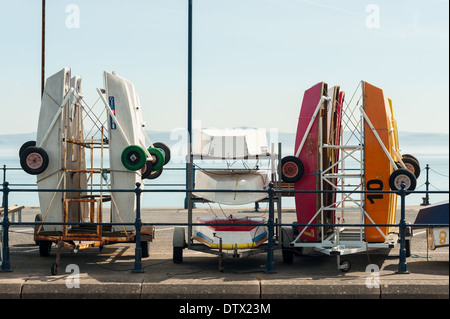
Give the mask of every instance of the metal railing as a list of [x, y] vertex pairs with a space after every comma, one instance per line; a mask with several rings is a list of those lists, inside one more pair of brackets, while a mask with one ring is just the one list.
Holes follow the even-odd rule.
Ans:
[[[231, 225], [226, 223], [221, 224], [195, 223], [176, 223], [172, 222], [162, 223], [143, 223], [141, 219], [141, 213], [140, 200], [143, 192], [174, 192], [190, 194], [195, 191], [188, 189], [179, 189], [175, 190], [163, 189], [143, 190], [140, 183], [136, 183], [136, 189], [122, 189], [110, 190], [107, 192], [134, 192], [136, 197], [136, 217], [134, 223], [89, 223], [92, 225], [110, 226], [117, 225], [128, 226], [133, 225], [136, 231], [135, 258], [133, 272], [145, 272], [142, 266], [141, 229], [143, 225], [156, 226], [193, 226], [200, 225], [205, 226], [212, 225], [219, 226]], [[3, 258], [1, 266], [1, 271], [6, 272], [12, 271], [10, 263], [9, 240], [9, 227], [17, 225], [31, 226], [50, 225], [81, 225], [86, 223], [62, 222], [10, 222], [8, 215], [8, 199], [11, 192], [83, 192], [88, 191], [94, 193], [104, 191], [91, 189], [87, 190], [79, 189], [42, 189], [38, 190], [32, 189], [23, 189], [9, 188], [9, 183], [5, 181], [2, 188], [4, 209], [3, 220], [1, 224], [3, 228]], [[275, 227], [286, 226], [292, 226], [292, 224], [275, 223], [274, 216], [274, 199], [276, 195], [282, 196], [283, 193], [348, 193], [348, 191], [332, 191], [328, 190], [318, 191], [310, 191], [276, 190], [270, 182], [268, 190], [194, 190], [198, 192], [267, 193], [269, 205], [268, 218], [267, 222], [260, 225], [268, 227], [268, 236], [266, 273], [275, 273], [274, 250], [274, 231]], [[397, 273], [404, 274], [408, 273], [406, 261], [406, 249], [405, 245], [406, 231], [407, 227], [429, 227], [450, 226], [447, 224], [417, 224], [411, 225], [406, 223], [405, 208], [406, 208], [405, 197], [410, 193], [415, 192], [405, 190], [403, 183], [400, 191], [353, 191], [353, 193], [396, 193], [401, 199], [401, 214], [399, 224], [314, 224], [314, 226], [321, 227], [340, 227], [344, 226], [355, 227], [387, 227], [394, 226], [399, 227], [400, 234], [400, 248], [399, 261]], [[428, 193], [450, 193], [447, 191], [428, 191]], [[296, 224], [296, 226], [308, 226], [311, 224]], [[242, 224], [242, 226], [247, 226], [247, 224]]]

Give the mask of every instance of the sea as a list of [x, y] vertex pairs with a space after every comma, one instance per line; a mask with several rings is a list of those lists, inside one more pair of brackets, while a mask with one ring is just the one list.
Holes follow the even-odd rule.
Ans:
[[[402, 154], [412, 154], [420, 161], [421, 173], [417, 181], [416, 192], [406, 196], [406, 205], [419, 205], [423, 203], [425, 195], [428, 165], [428, 190], [433, 192], [438, 191], [447, 193], [429, 193], [429, 204], [441, 202], [449, 199], [449, 135], [444, 133], [427, 133], [399, 132], [400, 150]], [[163, 172], [159, 178], [152, 180], [146, 180], [144, 187], [145, 191], [142, 196], [142, 207], [185, 207], [186, 191], [186, 167], [185, 154], [186, 136], [181, 132], [155, 132], [149, 131], [148, 135], [153, 142], [161, 142], [167, 144], [172, 149], [172, 160], [164, 167]], [[2, 182], [8, 182], [11, 190], [8, 201], [9, 205], [15, 204], [34, 207], [39, 206], [38, 192], [24, 192], [23, 190], [37, 190], [36, 176], [27, 174], [21, 169], [18, 155], [20, 146], [27, 141], [35, 140], [36, 133], [25, 133], [27, 134], [0, 135], [0, 165]], [[252, 161], [244, 163], [239, 161], [227, 162], [214, 160], [194, 162], [196, 169], [221, 168], [229, 168], [256, 167], [270, 170], [270, 163], [262, 161]], [[268, 132], [268, 140], [275, 145], [275, 151], [280, 142], [282, 157], [294, 154], [295, 133]], [[293, 197], [283, 197], [282, 207], [296, 207]], [[263, 206], [267, 204], [262, 203], [260, 209], [268, 209]], [[199, 206], [205, 206], [211, 204], [195, 204]], [[159, 192], [150, 192], [157, 189]], [[169, 190], [163, 193], [162, 190]]]

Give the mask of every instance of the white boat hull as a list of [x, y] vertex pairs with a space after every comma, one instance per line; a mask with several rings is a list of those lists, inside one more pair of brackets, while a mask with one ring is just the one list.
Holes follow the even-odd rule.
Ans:
[[[47, 79], [42, 97], [36, 139], [36, 144], [44, 149], [48, 155], [49, 161], [48, 166], [44, 172], [37, 175], [37, 183], [38, 189], [63, 189], [63, 167], [64, 163], [63, 152], [63, 140], [64, 126], [68, 125], [67, 118], [64, 113], [67, 113], [69, 102], [68, 100], [61, 113], [60, 107], [70, 89], [71, 72], [70, 68], [65, 68]], [[39, 200], [41, 209], [41, 213], [46, 222], [52, 222], [59, 223], [63, 222], [63, 203], [62, 201], [63, 193], [59, 192], [39, 192]], [[62, 225], [50, 226], [57, 231], [62, 231]]]
[[200, 190], [257, 190], [266, 191], [268, 188], [269, 179], [268, 178], [267, 171], [259, 170], [207, 170], [198, 170], [196, 176], [195, 189], [199, 191], [193, 192], [193, 195], [216, 203], [230, 205], [242, 205], [256, 202], [267, 198], [267, 192], [203, 192]]
[[[138, 97], [131, 82], [119, 76], [105, 72], [105, 86], [106, 98], [110, 107], [113, 111], [114, 115], [109, 117], [108, 125], [109, 139], [109, 150], [111, 189], [135, 189], [138, 182], [141, 183], [141, 189], [144, 186], [140, 171], [132, 171], [124, 167], [121, 158], [123, 150], [130, 145], [137, 145], [145, 148], [145, 136], [142, 127], [142, 117]], [[131, 223], [135, 222], [136, 214], [136, 197], [134, 192], [112, 192], [112, 216], [111, 218], [113, 223]], [[133, 230], [135, 226], [115, 226], [114, 228], [118, 230]]]

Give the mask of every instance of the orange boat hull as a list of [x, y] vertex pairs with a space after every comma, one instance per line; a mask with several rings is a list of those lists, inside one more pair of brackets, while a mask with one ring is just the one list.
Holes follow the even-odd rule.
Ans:
[[[364, 111], [369, 119], [382, 142], [394, 161], [398, 161], [395, 151], [398, 147], [397, 130], [394, 117], [389, 99], [385, 97], [381, 89], [363, 81], [364, 99]], [[371, 128], [365, 120], [364, 129], [364, 145], [365, 190], [390, 191], [389, 178], [394, 169], [390, 161]], [[365, 224], [391, 224], [395, 223], [397, 200], [397, 194], [377, 193], [367, 193], [365, 196], [365, 210], [368, 216], [365, 216]], [[387, 234], [391, 231], [392, 227], [388, 226], [381, 226], [379, 227], [366, 227], [365, 233], [367, 242], [371, 243], [376, 242], [384, 242]]]

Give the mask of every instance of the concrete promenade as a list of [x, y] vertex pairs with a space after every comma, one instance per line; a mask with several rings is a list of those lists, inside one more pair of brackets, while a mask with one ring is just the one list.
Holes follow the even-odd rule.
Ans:
[[[67, 249], [62, 249], [59, 273], [51, 276], [50, 267], [55, 261], [55, 246], [48, 257], [41, 257], [33, 239], [33, 228], [29, 226], [12, 226], [10, 230], [10, 261], [12, 272], [0, 272], [0, 299], [71, 299], [75, 298], [92, 299], [207, 299], [234, 300], [234, 303], [259, 302], [282, 299], [396, 299], [449, 298], [449, 247], [427, 250], [425, 229], [415, 230], [411, 248], [412, 256], [407, 259], [408, 274], [397, 274], [399, 258], [399, 245], [390, 250], [384, 249], [370, 250], [363, 253], [340, 256], [351, 261], [351, 270], [345, 273], [337, 269], [337, 258], [312, 251], [306, 251], [304, 256], [296, 256], [292, 264], [283, 264], [280, 250], [275, 250], [275, 273], [266, 273], [267, 254], [263, 253], [243, 258], [225, 258], [223, 272], [219, 271], [219, 259], [216, 255], [187, 249], [183, 249], [183, 263], [175, 264], [172, 260], [173, 226], [156, 226], [156, 239], [150, 243], [150, 256], [142, 259], [143, 273], [134, 273], [134, 244], [117, 244], [105, 246], [102, 250], [91, 248], [74, 253]], [[179, 208], [143, 208], [141, 220], [145, 223], [187, 222], [187, 211]], [[224, 214], [253, 214], [257, 216], [267, 216], [267, 211], [253, 212], [251, 207], [245, 208], [225, 209]], [[222, 210], [215, 208], [212, 212], [208, 206], [194, 209], [194, 216], [222, 215]], [[34, 216], [39, 212], [39, 208], [24, 208], [22, 221], [34, 221]], [[288, 223], [296, 219], [292, 209], [283, 209], [283, 223]], [[413, 222], [420, 206], [407, 207], [407, 222]]]

